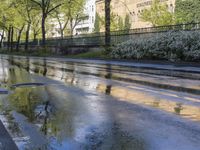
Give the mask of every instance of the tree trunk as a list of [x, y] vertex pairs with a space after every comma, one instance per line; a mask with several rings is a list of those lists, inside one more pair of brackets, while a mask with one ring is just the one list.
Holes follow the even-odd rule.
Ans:
[[14, 32], [14, 27], [11, 27], [11, 53], [13, 51], [14, 43], [13, 44]]
[[73, 19], [70, 19], [70, 35], [72, 39], [73, 37]]
[[24, 24], [21, 29], [19, 31], [17, 39], [16, 51], [19, 51], [19, 46], [22, 32], [24, 28]]
[[111, 26], [110, 15], [111, 11], [110, 6], [111, 0], [105, 0], [105, 42], [106, 48], [109, 48], [110, 46], [111, 41], [110, 32], [110, 24]]
[[35, 43], [37, 40], [37, 34], [35, 30], [33, 34], [34, 37], [33, 38]]
[[44, 15], [42, 18], [42, 44], [44, 48], [46, 44], [46, 32], [45, 25], [46, 17]]
[[29, 36], [31, 23], [28, 23], [26, 33], [25, 47], [25, 49], [26, 53], [28, 51], [29, 41]]
[[11, 31], [11, 26], [9, 26], [7, 40], [7, 50], [10, 51], [10, 43]]
[[61, 39], [64, 39], [64, 30], [62, 28], [60, 31], [61, 35]]
[[4, 33], [5, 32], [4, 29], [3, 29], [1, 37], [0, 46], [0, 48], [3, 48], [3, 45]]
[[73, 21], [74, 20], [70, 19], [70, 45], [73, 45]]
[[60, 20], [59, 21], [59, 17], [57, 17], [58, 22], [59, 24], [59, 28], [61, 36], [61, 39], [65, 38], [64, 37], [64, 28]]

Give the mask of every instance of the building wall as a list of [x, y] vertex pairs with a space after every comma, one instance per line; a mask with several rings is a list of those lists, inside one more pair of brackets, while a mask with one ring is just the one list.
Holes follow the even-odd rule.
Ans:
[[93, 32], [94, 28], [95, 18], [96, 13], [95, 0], [86, 0], [85, 8], [84, 9], [84, 13], [85, 17], [83, 17], [83, 18], [76, 26], [74, 30], [74, 34], [82, 34], [87, 33], [85, 34]]
[[[152, 3], [152, 0], [111, 0], [111, 8], [112, 12], [118, 16], [122, 17], [124, 19], [127, 13], [128, 15], [129, 13], [131, 20], [131, 27], [132, 29], [137, 28], [141, 28], [150, 27], [152, 26], [151, 23], [145, 22], [140, 19], [140, 13], [145, 9], [150, 7]], [[104, 16], [105, 15], [105, 11], [104, 0], [96, 0], [96, 11], [100, 16]], [[175, 1], [176, 0], [161, 0], [162, 3], [166, 3], [171, 11], [174, 11]], [[102, 32], [105, 29], [101, 29]]]

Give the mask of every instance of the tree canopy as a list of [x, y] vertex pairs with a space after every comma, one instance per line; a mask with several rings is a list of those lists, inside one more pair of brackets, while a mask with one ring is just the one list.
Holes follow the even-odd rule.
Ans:
[[175, 14], [176, 22], [177, 23], [190, 23], [199, 22], [200, 20], [200, 0], [176, 0]]
[[[7, 42], [9, 46], [12, 42], [16, 40], [19, 45], [20, 40], [26, 40], [25, 49], [29, 50], [28, 49], [29, 38], [36, 40], [42, 35], [42, 39], [43, 45], [45, 45], [46, 37], [47, 32], [53, 32], [47, 29], [51, 26], [51, 19], [54, 19], [54, 24], [60, 24], [60, 30], [56, 32], [59, 32], [63, 38], [64, 33], [69, 33], [68, 30], [72, 32], [69, 34], [73, 34], [73, 30], [80, 20], [83, 15], [83, 9], [85, 4], [85, 0], [64, 0], [62, 1], [54, 0], [1, 0], [0, 11], [0, 46], [2, 42], [5, 35], [8, 41]], [[18, 49], [18, 45], [17, 47], [16, 49]]]
[[167, 4], [164, 3], [164, 4], [159, 1], [161, 0], [154, 0], [151, 7], [148, 10], [148, 8], [143, 10], [140, 15], [140, 18], [144, 21], [149, 22], [154, 26], [158, 26], [169, 25], [173, 24], [174, 20], [173, 17], [173, 13], [169, 11]]

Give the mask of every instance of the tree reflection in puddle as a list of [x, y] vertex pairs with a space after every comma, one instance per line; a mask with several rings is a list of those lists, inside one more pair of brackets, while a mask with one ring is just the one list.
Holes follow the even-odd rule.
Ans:
[[[48, 147], [52, 146], [52, 140], [57, 143], [62, 143], [65, 138], [68, 137], [72, 138], [74, 134], [73, 133], [74, 128], [72, 124], [73, 122], [70, 115], [72, 113], [67, 113], [68, 110], [64, 111], [63, 109], [59, 110], [52, 106], [51, 101], [55, 98], [51, 97], [48, 96], [50, 96], [48, 92], [48, 87], [38, 87], [32, 88], [28, 87], [24, 87], [22, 88], [16, 88], [13, 93], [9, 95], [8, 99], [10, 103], [10, 109], [13, 109], [27, 117], [28, 121], [29, 122], [33, 124], [38, 127], [38, 132], [42, 132], [48, 139], [49, 137], [50, 142]], [[16, 122], [21, 125], [20, 126], [22, 129], [23, 124], [21, 120], [20, 122]], [[25, 131], [26, 129], [26, 124], [25, 126]]]
[[8, 98], [13, 106], [14, 106], [17, 111], [17, 112], [21, 113], [27, 117], [28, 117], [29, 121], [31, 121], [31, 122], [35, 120], [35, 115], [34, 111], [37, 106], [43, 103], [47, 97], [47, 95], [45, 93], [45, 88], [43, 87], [40, 87], [36, 88], [19, 88], [15, 89], [13, 94], [11, 94]]
[[[139, 150], [144, 150], [144, 144], [142, 139], [138, 139], [138, 137], [130, 137], [128, 133], [121, 131], [119, 126], [115, 123], [110, 122], [108, 126], [102, 125], [103, 132], [98, 132], [99, 126], [94, 126], [92, 121], [91, 123], [86, 120], [84, 120], [85, 123], [83, 127], [78, 120], [82, 119], [80, 113], [84, 110], [80, 110], [76, 109], [80, 104], [76, 103], [77, 100], [73, 100], [73, 98], [67, 95], [64, 91], [56, 92], [53, 87], [47, 87], [25, 88], [16, 88], [12, 94], [8, 98], [12, 107], [19, 113], [27, 117], [28, 121], [38, 127], [38, 132], [42, 132], [49, 140], [49, 143], [46, 149], [53, 147], [56, 149], [62, 149], [66, 148], [65, 146], [69, 147], [74, 146], [79, 149], [114, 149], [118, 148], [125, 149], [123, 148], [130, 149], [135, 146]], [[83, 134], [85, 140], [81, 140], [79, 144], [75, 139], [78, 130], [82, 128], [89, 131]], [[51, 145], [54, 143], [56, 145]]]

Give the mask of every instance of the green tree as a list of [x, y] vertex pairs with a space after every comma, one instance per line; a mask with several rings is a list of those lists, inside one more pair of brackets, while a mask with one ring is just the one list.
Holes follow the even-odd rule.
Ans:
[[94, 28], [94, 32], [98, 33], [99, 32], [100, 32], [101, 23], [101, 19], [98, 13], [96, 13], [95, 21]]
[[[110, 31], [123, 30], [124, 30], [124, 24], [123, 19], [119, 16], [118, 16], [113, 12], [111, 12], [110, 15]], [[101, 17], [100, 18], [100, 27], [105, 25], [105, 17], [103, 16]]]
[[2, 1], [4, 0], [1, 1], [0, 10], [0, 29], [1, 35], [0, 46], [3, 46], [3, 40], [6, 33], [4, 33], [8, 31], [7, 21], [8, 23], [8, 18], [5, 12], [6, 12], [6, 8], [7, 8], [5, 1], [6, 0]]
[[199, 22], [200, 20], [200, 0], [176, 0], [175, 9], [175, 13], [176, 23], [188, 23]]
[[71, 37], [73, 35], [73, 31], [74, 29], [77, 25], [84, 17], [83, 9], [85, 4], [85, 0], [65, 0], [67, 1], [63, 1], [62, 6], [57, 9], [54, 12], [52, 16], [52, 17], [56, 18], [59, 24], [59, 31], [61, 35], [61, 38], [65, 37], [64, 36], [64, 32], [68, 26], [69, 28], [70, 26], [70, 33]]
[[32, 18], [31, 31], [32, 31], [31, 34], [31, 39], [32, 37], [35, 42], [37, 40], [39, 35], [41, 35], [41, 30], [40, 23], [41, 25], [41, 21], [40, 17], [41, 19], [40, 15], [36, 13], [38, 15], [36, 15]]
[[22, 22], [23, 24], [23, 20], [21, 20], [21, 18], [18, 14], [15, 7], [15, 1], [13, 0], [8, 1], [4, 0], [1, 1], [0, 10], [0, 26], [2, 27], [3, 31], [6, 31], [7, 39], [7, 49], [11, 51], [12, 51], [14, 47], [14, 43], [13, 45], [15, 31]]
[[[18, 17], [19, 16], [23, 19], [21, 19], [23, 23], [22, 24], [20, 30], [19, 28], [20, 33], [18, 37], [18, 42], [19, 43], [22, 31], [24, 27], [26, 27], [25, 38], [25, 48], [26, 52], [28, 50], [30, 34], [31, 27], [32, 23], [35, 18], [35, 17], [39, 15], [39, 11], [36, 10], [36, 5], [35, 5], [29, 0], [15, 0], [15, 8], [18, 13]], [[18, 49], [18, 45], [17, 43], [17, 51]]]
[[41, 26], [42, 30], [42, 43], [44, 47], [46, 44], [46, 30], [45, 26], [47, 17], [54, 11], [59, 7], [63, 4], [62, 3], [56, 0], [31, 0], [33, 3], [37, 5], [41, 12], [42, 16]]
[[164, 4], [160, 3], [160, 0], [154, 0], [151, 7], [149, 9], [145, 9], [141, 12], [140, 17], [143, 21], [149, 22], [154, 26], [158, 26], [169, 25], [173, 24], [173, 13], [168, 10], [168, 8], [167, 4]]
[[131, 26], [130, 15], [128, 14], [127, 13], [125, 18], [124, 25], [124, 30], [130, 30]]
[[124, 27], [125, 25], [123, 21], [122, 17], [119, 16], [118, 19], [118, 30], [124, 30]]

